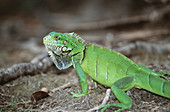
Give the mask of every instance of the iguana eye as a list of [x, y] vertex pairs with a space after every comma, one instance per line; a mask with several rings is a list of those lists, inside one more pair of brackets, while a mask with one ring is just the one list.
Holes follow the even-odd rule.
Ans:
[[58, 36], [56, 34], [55, 39], [58, 39]]

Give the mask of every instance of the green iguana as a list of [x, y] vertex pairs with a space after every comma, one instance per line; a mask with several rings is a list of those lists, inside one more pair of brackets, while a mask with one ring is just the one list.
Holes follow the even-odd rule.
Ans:
[[83, 92], [77, 94], [72, 92], [73, 97], [79, 97], [84, 96], [88, 94], [88, 87], [87, 80], [85, 74], [89, 75], [92, 79], [103, 85], [110, 87], [112, 91], [120, 103], [107, 104], [100, 107], [100, 109], [103, 108], [102, 111], [104, 111], [107, 107], [112, 106], [121, 107], [117, 111], [121, 111], [132, 107], [132, 101], [128, 95], [124, 92], [134, 87], [137, 88], [141, 88], [165, 97], [170, 99], [170, 81], [165, 76], [160, 73], [156, 73], [152, 71], [144, 66], [136, 64], [129, 59], [123, 55], [113, 50], [97, 46], [92, 44], [84, 43], [84, 40], [75, 33], [62, 33], [52, 32], [43, 38], [43, 42], [46, 47], [48, 52], [57, 68], [61, 70], [70, 67], [71, 65], [75, 68], [80, 79], [81, 91]]

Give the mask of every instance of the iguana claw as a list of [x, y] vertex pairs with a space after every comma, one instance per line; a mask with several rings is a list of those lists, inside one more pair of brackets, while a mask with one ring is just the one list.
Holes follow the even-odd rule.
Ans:
[[74, 96], [72, 97], [80, 97], [85, 96], [90, 93], [89, 90], [87, 94], [81, 93], [80, 92], [78, 89], [78, 94], [77, 94], [73, 92], [70, 93]]

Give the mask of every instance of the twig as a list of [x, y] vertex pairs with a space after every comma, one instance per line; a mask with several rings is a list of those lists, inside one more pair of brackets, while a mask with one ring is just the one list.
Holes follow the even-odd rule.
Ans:
[[111, 89], [107, 89], [105, 97], [100, 105], [95, 107], [88, 110], [87, 112], [91, 112], [99, 109], [99, 107], [106, 104], [109, 99], [111, 91]]
[[[85, 30], [100, 29], [116, 26], [124, 25], [129, 24], [133, 24], [145, 22], [152, 22], [161, 20], [164, 16], [164, 15], [169, 14], [170, 10], [170, 6], [166, 6], [157, 10], [152, 11], [151, 13], [147, 13], [135, 16], [119, 18], [119, 19], [104, 20], [98, 21], [93, 21], [81, 23], [71, 23], [66, 25], [68, 26], [64, 26], [64, 30], [65, 29], [69, 31], [80, 30]], [[52, 26], [54, 26], [53, 24]]]
[[34, 58], [31, 62], [32, 63], [24, 63], [16, 64], [9, 68], [5, 70], [4, 69], [0, 70], [0, 85], [2, 85], [21, 76], [32, 75], [42, 72], [42, 71], [45, 72], [53, 63], [49, 57], [46, 56], [48, 56], [46, 52], [45, 54], [40, 55]]
[[38, 63], [43, 59], [48, 56], [48, 53], [44, 53], [44, 54], [39, 55], [32, 59], [31, 62], [32, 63]]
[[156, 3], [159, 4], [157, 3], [161, 4], [159, 3], [165, 4], [169, 2], [170, 2], [170, 0], [144, 0], [145, 2], [150, 3]]
[[115, 32], [115, 37], [119, 39], [120, 40], [125, 40], [129, 41], [130, 39], [130, 41], [142, 39], [148, 39], [150, 37], [154, 38], [152, 37], [156, 37], [160, 38], [159, 37], [161, 38], [162, 36], [165, 37], [165, 35], [169, 35], [170, 33], [168, 29], [166, 28], [156, 28], [152, 29], [145, 29], [141, 30], [143, 29], [131, 31], [129, 33], [129, 31], [116, 34]]
[[61, 89], [68, 88], [74, 86], [78, 84], [78, 82], [70, 83], [69, 81], [68, 83], [56, 88], [52, 89], [51, 92], [55, 92]]
[[159, 54], [163, 53], [170, 52], [170, 44], [160, 44], [150, 43], [138, 41], [135, 43], [131, 43], [115, 49], [117, 51], [122, 53], [126, 55], [128, 55], [133, 54], [131, 53], [135, 51], [136, 53], [136, 50], [143, 51], [145, 51], [149, 53], [153, 53], [155, 52]]

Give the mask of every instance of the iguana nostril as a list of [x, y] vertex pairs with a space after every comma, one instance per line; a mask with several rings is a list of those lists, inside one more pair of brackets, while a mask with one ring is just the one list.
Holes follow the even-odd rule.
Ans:
[[43, 38], [43, 42], [47, 41], [46, 40], [46, 38]]

